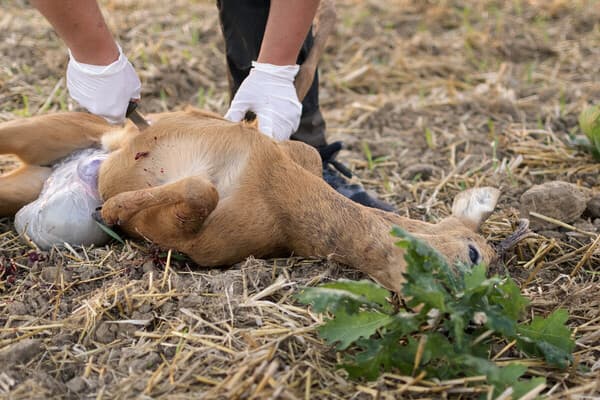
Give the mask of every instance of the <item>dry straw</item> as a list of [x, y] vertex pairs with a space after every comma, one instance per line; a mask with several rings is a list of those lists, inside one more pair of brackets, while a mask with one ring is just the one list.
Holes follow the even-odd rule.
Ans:
[[[322, 64], [321, 100], [331, 137], [345, 140], [349, 150], [341, 155], [367, 187], [398, 206], [400, 213], [432, 221], [448, 215], [452, 197], [464, 187], [495, 185], [504, 191], [499, 209], [483, 227], [485, 235], [496, 244], [513, 231], [518, 221], [519, 196], [533, 184], [559, 179], [598, 189], [600, 165], [584, 152], [567, 145], [569, 134], [576, 134], [576, 115], [585, 103], [600, 100], [599, 10], [595, 2], [575, 1], [453, 2], [346, 0], [338, 1], [339, 25]], [[145, 398], [298, 399], [493, 398], [483, 376], [437, 381], [416, 370], [412, 377], [386, 373], [374, 382], [352, 382], [336, 366], [340, 357], [320, 340], [315, 330], [322, 318], [293, 300], [299, 288], [339, 278], [363, 278], [359, 273], [323, 260], [284, 259], [264, 260], [249, 259], [230, 268], [205, 270], [179, 259], [175, 253], [135, 241], [98, 248], [67, 247], [40, 253], [29, 240], [15, 236], [10, 219], [0, 219], [0, 260], [4, 273], [0, 280], [0, 394], [15, 399], [44, 398]], [[526, 398], [542, 393], [554, 399], [591, 398], [599, 393], [600, 318], [598, 224], [592, 221], [554, 221], [559, 227], [526, 240], [510, 256], [499, 272], [512, 274], [531, 301], [531, 314], [546, 314], [560, 307], [568, 309], [577, 344], [574, 365], [564, 372], [551, 368], [538, 359], [524, 359], [511, 343], [498, 343], [490, 357], [501, 365], [518, 360], [529, 366], [529, 375], [546, 377], [548, 385], [534, 389]], [[177, 0], [167, 2], [114, 0], [103, 2], [110, 24], [144, 80], [143, 112], [175, 109], [189, 103], [224, 113], [228, 98], [222, 45], [214, 3]], [[46, 24], [23, 1], [4, 5], [0, 21], [0, 120], [71, 109], [62, 77], [65, 65], [65, 50]], [[0, 156], [0, 170], [10, 169], [15, 159]], [[498, 398], [512, 398], [509, 390]], [[365, 158], [366, 146], [373, 157]]]

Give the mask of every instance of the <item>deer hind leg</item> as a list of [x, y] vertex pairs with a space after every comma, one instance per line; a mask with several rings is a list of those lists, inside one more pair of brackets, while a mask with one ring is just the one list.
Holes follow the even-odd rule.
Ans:
[[24, 165], [19, 168], [10, 172], [0, 176], [0, 217], [9, 216], [13, 216], [20, 208], [33, 201], [38, 197], [45, 181], [51, 173], [52, 168], [28, 165]]
[[187, 236], [198, 231], [206, 218], [215, 208], [219, 199], [218, 192], [212, 183], [200, 176], [185, 178], [169, 184], [134, 191], [124, 192], [110, 198], [104, 203], [101, 213], [102, 218], [108, 225], [119, 225], [130, 234], [147, 238], [160, 245], [177, 247], [178, 242]]
[[290, 158], [294, 162], [318, 177], [322, 177], [322, 160], [317, 150], [311, 146], [299, 141], [284, 141], [282, 142], [278, 142], [279, 145]]
[[0, 154], [15, 154], [22, 163], [19, 167], [0, 176], [0, 216], [12, 216], [23, 206], [35, 200], [39, 195], [45, 181], [50, 176], [51, 170], [48, 166], [76, 150], [100, 145], [102, 135], [114, 128], [101, 118], [90, 114], [73, 112], [39, 116], [0, 123]]
[[103, 134], [115, 128], [99, 117], [85, 113], [68, 112], [68, 113], [50, 114], [0, 123], [0, 154], [15, 154], [24, 164], [47, 166], [77, 150], [100, 145]]

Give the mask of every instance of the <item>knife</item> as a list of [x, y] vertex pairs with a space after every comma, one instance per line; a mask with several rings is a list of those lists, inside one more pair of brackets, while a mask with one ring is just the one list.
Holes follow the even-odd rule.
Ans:
[[150, 125], [140, 112], [137, 110], [138, 102], [130, 101], [127, 108], [126, 113], [126, 117], [130, 119], [138, 128], [141, 131], [149, 127]]

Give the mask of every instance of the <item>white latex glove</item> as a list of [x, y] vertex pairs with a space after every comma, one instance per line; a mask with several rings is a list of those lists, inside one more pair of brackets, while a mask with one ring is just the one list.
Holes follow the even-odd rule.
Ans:
[[141, 83], [133, 67], [119, 46], [119, 58], [111, 64], [106, 66], [101, 66], [79, 63], [73, 56], [69, 50], [69, 61], [66, 74], [67, 86], [71, 97], [90, 112], [105, 118], [109, 122], [114, 124], [123, 122], [129, 101], [140, 98]]
[[292, 134], [298, 129], [302, 109], [302, 105], [298, 99], [294, 85], [294, 79], [299, 69], [299, 65], [281, 66], [263, 63], [253, 62], [251, 71], [240, 87], [233, 99], [225, 118], [235, 122], [242, 121], [247, 111], [252, 111], [257, 115], [259, 130], [266, 135], [280, 141], [289, 139]]

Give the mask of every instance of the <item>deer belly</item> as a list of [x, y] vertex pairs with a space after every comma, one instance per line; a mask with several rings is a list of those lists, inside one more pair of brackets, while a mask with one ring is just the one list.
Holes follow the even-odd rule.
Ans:
[[[238, 186], [238, 182], [248, 163], [248, 149], [243, 149], [239, 151], [228, 151], [204, 145], [196, 141], [192, 141], [187, 138], [182, 138], [172, 149], [163, 144], [162, 148], [149, 152], [144, 162], [137, 167], [136, 174], [147, 177], [142, 181], [149, 182], [154, 186], [173, 183], [183, 178], [194, 176], [202, 176], [214, 184], [221, 198], [228, 197]], [[138, 172], [143, 167], [143, 173]]]
[[72, 154], [54, 166], [52, 174], [46, 181], [38, 199], [20, 209], [15, 217], [15, 228], [21, 234], [25, 233], [40, 249], [48, 249], [55, 245], [60, 246], [66, 243], [76, 245], [99, 245], [107, 242], [109, 238], [99, 227], [93, 219], [92, 214], [102, 203], [98, 190], [98, 175], [101, 163], [107, 156], [106, 152], [96, 149], [86, 149]]

